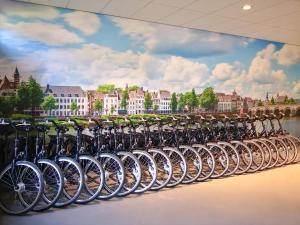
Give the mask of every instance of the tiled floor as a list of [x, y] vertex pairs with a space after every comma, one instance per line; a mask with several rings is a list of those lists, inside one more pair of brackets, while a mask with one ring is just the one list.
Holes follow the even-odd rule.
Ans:
[[82, 225], [102, 224], [105, 225], [153, 225], [157, 224], [168, 225], [206, 225], [210, 224], [215, 225], [300, 225], [300, 165], [292, 165], [258, 173], [238, 176], [189, 185], [185, 185], [175, 188], [162, 190], [158, 192], [150, 192], [139, 196], [133, 195], [126, 198], [114, 199], [107, 201], [95, 202], [88, 205], [76, 205], [63, 209], [56, 209], [37, 214], [33, 213], [22, 217], [13, 217], [1, 215], [0, 222], [1, 225]]

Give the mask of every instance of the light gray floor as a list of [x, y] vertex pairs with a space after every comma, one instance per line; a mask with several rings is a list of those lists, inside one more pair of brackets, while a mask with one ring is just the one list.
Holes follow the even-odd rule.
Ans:
[[130, 225], [153, 225], [158, 224], [169, 225], [198, 225], [202, 224], [225, 225], [300, 225], [300, 165], [293, 165], [258, 173], [232, 177], [194, 184], [181, 186], [176, 188], [163, 190], [158, 192], [152, 192], [143, 194], [143, 195], [98, 202], [83, 206], [77, 205], [62, 209], [56, 209], [44, 213], [32, 214], [21, 217], [13, 217], [1, 215], [0, 224], [7, 225], [75, 225], [92, 224], [115, 225], [127, 224]]

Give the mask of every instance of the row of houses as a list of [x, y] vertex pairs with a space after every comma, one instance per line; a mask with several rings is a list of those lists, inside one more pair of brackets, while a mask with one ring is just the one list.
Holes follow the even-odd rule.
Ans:
[[[128, 102], [126, 109], [121, 109], [121, 94], [117, 91], [105, 94], [97, 92], [96, 90], [91, 90], [85, 91], [79, 86], [57, 86], [48, 84], [43, 90], [45, 96], [53, 96], [56, 100], [57, 104], [57, 108], [46, 113], [52, 116], [69, 116], [74, 115], [81, 116], [97, 114], [118, 114], [124, 112], [131, 114], [139, 114], [145, 112], [144, 103], [146, 93], [150, 93], [153, 101], [153, 106], [156, 105], [156, 112], [163, 114], [171, 113], [171, 92], [164, 90], [160, 90], [156, 92], [150, 92], [146, 91], [141, 88], [128, 92]], [[221, 112], [228, 112], [234, 109], [240, 111], [255, 106], [256, 101], [249, 97], [244, 98], [240, 96], [234, 91], [230, 94], [220, 93], [216, 93], [218, 98], [218, 103], [216, 107], [216, 111]], [[14, 91], [18, 88], [20, 81], [20, 75], [18, 70], [16, 67], [13, 81], [10, 81], [5, 75], [4, 79], [0, 79], [0, 94], [4, 96], [12, 91]], [[100, 100], [103, 104], [103, 110], [99, 112], [93, 108], [97, 100]], [[71, 106], [74, 101], [79, 109], [75, 111], [72, 111]], [[205, 109], [199, 109], [200, 111]]]

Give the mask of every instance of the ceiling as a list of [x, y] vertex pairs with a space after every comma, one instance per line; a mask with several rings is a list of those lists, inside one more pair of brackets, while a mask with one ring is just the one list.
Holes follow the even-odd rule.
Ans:
[[[60, 7], [86, 11], [128, 18], [177, 26], [211, 31], [262, 39], [281, 42], [296, 45], [300, 45], [300, 0], [19, 0], [21, 1]], [[249, 3], [253, 9], [246, 11], [242, 10], [242, 6]]]

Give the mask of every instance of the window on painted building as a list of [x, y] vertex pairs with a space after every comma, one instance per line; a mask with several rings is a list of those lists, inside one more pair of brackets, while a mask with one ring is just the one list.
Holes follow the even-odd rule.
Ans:
[[72, 95], [70, 94], [68, 94], [68, 97], [72, 97]]
[[64, 94], [61, 94], [61, 97], [64, 97]]
[[79, 97], [79, 95], [77, 94], [75, 94], [75, 97]]

